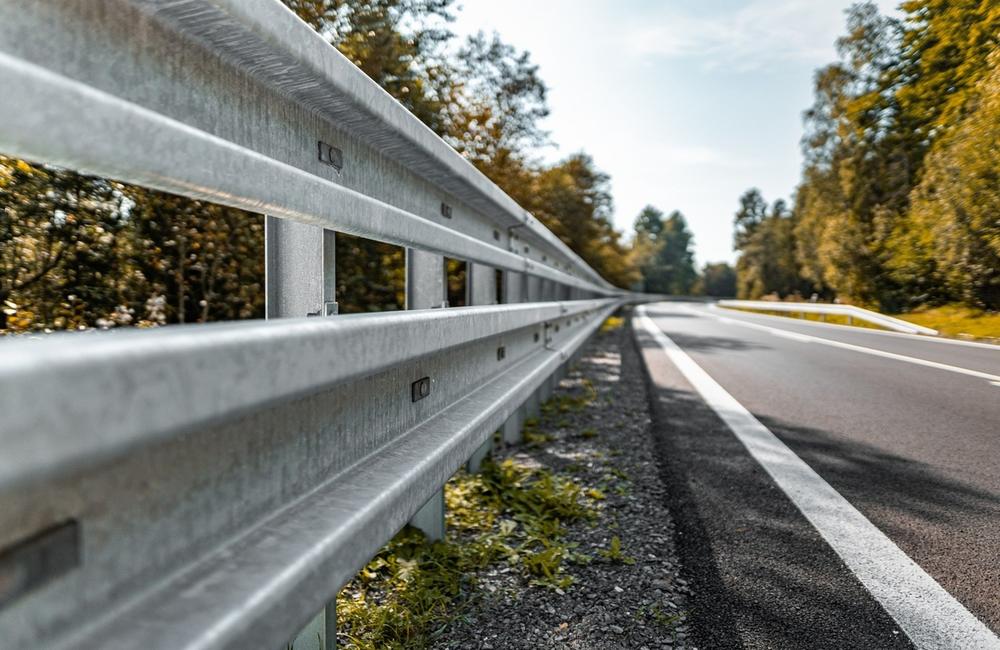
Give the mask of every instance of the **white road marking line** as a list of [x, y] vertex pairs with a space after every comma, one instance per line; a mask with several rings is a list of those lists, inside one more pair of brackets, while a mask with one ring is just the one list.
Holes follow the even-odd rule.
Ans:
[[[797, 320], [796, 324], [811, 327], [838, 330], [847, 330], [871, 335], [908, 338], [926, 343], [931, 343], [984, 348], [1000, 353], [1000, 345], [985, 342], [926, 335], [892, 331], [850, 325], [836, 324], [806, 320]], [[734, 312], [745, 315], [766, 319], [781, 319], [788, 320], [788, 316], [779, 316], [751, 311], [743, 311], [725, 307], [721, 307], [714, 303], [708, 304], [707, 309], [718, 312]]]
[[802, 342], [816, 343], [896, 360], [980, 378], [992, 382], [1000, 382], [1000, 376], [983, 372], [946, 364], [857, 345], [789, 331], [778, 328], [703, 312], [695, 312], [718, 320], [722, 322], [756, 329], [786, 338]]
[[771, 477], [920, 650], [954, 648], [989, 650], [1000, 650], [1000, 639], [955, 599], [831, 486], [762, 424], [689, 356], [660, 330], [646, 314], [643, 307], [638, 307], [637, 324], [656, 341], [668, 357]]

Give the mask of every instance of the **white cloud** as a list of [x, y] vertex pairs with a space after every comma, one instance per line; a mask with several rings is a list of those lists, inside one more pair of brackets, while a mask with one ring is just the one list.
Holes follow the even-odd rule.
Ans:
[[[832, 60], [834, 40], [846, 29], [842, 5], [824, 0], [751, 0], [739, 9], [725, 13], [698, 15], [670, 10], [659, 14], [653, 24], [634, 29], [629, 36], [629, 46], [634, 54], [673, 58], [696, 58], [709, 67], [728, 65], [743, 70], [753, 69], [784, 61], [797, 61], [818, 64]], [[891, 12], [899, 0], [878, 0], [882, 12]]]

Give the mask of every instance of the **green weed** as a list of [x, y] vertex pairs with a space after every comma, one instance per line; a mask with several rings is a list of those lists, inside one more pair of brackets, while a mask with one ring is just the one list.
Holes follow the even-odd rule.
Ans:
[[622, 553], [621, 540], [616, 534], [611, 538], [608, 549], [601, 549], [597, 552], [607, 560], [631, 565], [635, 563], [635, 559]]
[[424, 648], [430, 645], [436, 632], [460, 615], [474, 597], [476, 572], [491, 565], [506, 564], [519, 570], [530, 583], [548, 588], [568, 589], [573, 578], [565, 573], [567, 564], [585, 564], [592, 558], [575, 550], [576, 545], [563, 541], [565, 523], [595, 518], [594, 508], [581, 485], [564, 476], [508, 459], [498, 463], [486, 461], [481, 474], [460, 473], [446, 485], [448, 539], [430, 544], [419, 531], [406, 527], [343, 589], [337, 600], [338, 627], [351, 648]]

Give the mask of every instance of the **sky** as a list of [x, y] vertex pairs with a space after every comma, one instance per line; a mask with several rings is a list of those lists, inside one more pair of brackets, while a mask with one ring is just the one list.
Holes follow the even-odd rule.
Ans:
[[[505, 42], [530, 53], [549, 89], [550, 115], [544, 124], [556, 146], [541, 151], [542, 159], [553, 161], [582, 150], [592, 155], [597, 166], [611, 176], [616, 228], [630, 234], [635, 216], [648, 203], [666, 212], [681, 210], [695, 236], [696, 263], [734, 260], [731, 220], [745, 189], [757, 186], [767, 200], [790, 199], [801, 173], [802, 112], [812, 104], [812, 80], [815, 69], [837, 59], [833, 41], [846, 30], [844, 11], [852, 0], [469, 0], [457, 0], [457, 19], [450, 29], [459, 35], [497, 31]], [[891, 12], [899, 0], [877, 0], [882, 12]]]

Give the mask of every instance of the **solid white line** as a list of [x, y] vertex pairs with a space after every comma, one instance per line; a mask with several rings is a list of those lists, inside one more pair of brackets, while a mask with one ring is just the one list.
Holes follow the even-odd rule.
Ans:
[[[850, 325], [836, 324], [799, 319], [794, 321], [796, 325], [837, 330], [844, 330], [886, 337], [901, 337], [926, 343], [953, 345], [982, 348], [1000, 352], [1000, 345], [978, 341], [972, 341], [950, 338], [943, 336], [933, 336], [883, 330]], [[775, 319], [788, 321], [790, 317], [722, 307], [716, 304], [709, 304], [707, 308], [712, 311], [724, 311], [743, 316], [748, 316], [765, 319]]]
[[733, 324], [768, 332], [775, 335], [805, 343], [816, 343], [895, 360], [980, 378], [991, 382], [1000, 381], [1000, 375], [996, 375], [974, 370], [867, 347], [800, 333], [714, 314], [694, 311], [728, 324]]
[[637, 325], [655, 340], [673, 363], [815, 528], [919, 649], [956, 649], [1000, 650], [1000, 640], [831, 486], [783, 443], [661, 331], [646, 314], [643, 307], [638, 307]]

